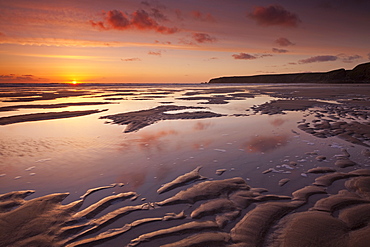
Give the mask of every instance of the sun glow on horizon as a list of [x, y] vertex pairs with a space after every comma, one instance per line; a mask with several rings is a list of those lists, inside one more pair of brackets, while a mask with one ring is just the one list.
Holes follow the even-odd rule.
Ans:
[[79, 83], [79, 82], [75, 80], [72, 80], [67, 83], [74, 85], [80, 84]]

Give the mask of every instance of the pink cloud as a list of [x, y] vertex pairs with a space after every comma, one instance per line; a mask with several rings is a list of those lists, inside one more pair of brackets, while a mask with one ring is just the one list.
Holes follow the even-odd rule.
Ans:
[[288, 11], [281, 6], [279, 5], [270, 5], [267, 7], [263, 7], [261, 6], [255, 7], [253, 12], [247, 15], [252, 19], [255, 20], [259, 25], [264, 26], [273, 26], [275, 25], [287, 27], [296, 27], [301, 21], [297, 15]]
[[157, 44], [164, 44], [169, 45], [173, 43], [169, 41], [165, 41], [161, 42], [159, 40], [155, 40], [154, 43]]
[[339, 58], [337, 56], [327, 55], [322, 55], [320, 56], [316, 56], [305, 59], [299, 60], [298, 63], [303, 64], [319, 62], [335, 61]]
[[148, 55], [161, 56], [162, 54], [162, 52], [160, 51], [154, 52], [156, 51], [150, 51], [149, 50]]
[[292, 45], [294, 45], [294, 43], [293, 43], [286, 38], [282, 37], [279, 38], [275, 40], [276, 41], [274, 42], [280, 46], [284, 47]]
[[210, 34], [202, 33], [194, 33], [193, 32], [192, 37], [196, 42], [201, 43], [211, 43], [217, 41], [217, 39], [216, 38], [209, 35]]
[[106, 30], [109, 29], [105, 27], [103, 22], [102, 21], [96, 22], [95, 22], [91, 20], [89, 21], [91, 25], [95, 28], [97, 28], [102, 30]]
[[288, 50], [284, 49], [272, 48], [272, 51], [275, 53], [285, 53], [290, 52]]
[[[129, 16], [121, 11], [117, 10], [111, 10], [105, 13], [105, 21], [99, 21], [97, 22], [90, 20], [91, 25], [96, 28], [104, 30], [114, 29], [119, 30], [133, 29], [144, 30], [152, 30], [159, 33], [166, 34], [172, 34], [179, 31], [176, 27], [171, 28], [161, 25], [154, 19], [150, 17], [149, 13], [144, 10], [138, 10], [134, 12]], [[158, 11], [157, 13], [157, 19], [158, 17]]]
[[192, 17], [197, 20], [207, 22], [215, 22], [215, 18], [209, 13], [204, 14], [199, 11], [192, 11], [191, 14]]
[[126, 59], [121, 59], [121, 61], [128, 62], [141, 61], [141, 59], [139, 58], [128, 58]]
[[242, 60], [250, 60], [257, 59], [257, 57], [246, 53], [240, 53], [238, 54], [234, 54], [231, 56], [235, 59]]

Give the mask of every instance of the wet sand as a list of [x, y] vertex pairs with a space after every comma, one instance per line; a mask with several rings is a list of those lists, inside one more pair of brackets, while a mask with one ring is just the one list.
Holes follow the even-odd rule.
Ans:
[[[1, 225], [0, 238], [3, 246], [90, 246], [104, 242], [150, 223], [163, 224], [162, 229], [144, 233], [132, 239], [126, 246], [134, 246], [157, 239], [182, 234], [189, 237], [162, 246], [194, 246], [202, 244], [216, 246], [366, 246], [369, 230], [367, 225], [370, 221], [369, 207], [370, 199], [370, 169], [360, 169], [349, 172], [339, 172], [317, 177], [315, 183], [293, 192], [291, 196], [268, 194], [266, 189], [253, 188], [242, 178], [211, 180], [195, 183], [199, 178], [199, 169], [173, 180], [170, 186], [166, 185], [158, 193], [168, 192], [177, 187], [182, 187], [181, 191], [161, 201], [155, 202], [140, 203], [139, 196], [136, 192], [127, 192], [106, 197], [80, 210], [85, 200], [95, 191], [113, 188], [117, 184], [92, 189], [80, 197], [83, 198], [63, 206], [62, 202], [70, 193], [59, 193], [29, 200], [24, 199], [35, 191], [18, 191], [0, 195]], [[311, 199], [314, 194], [326, 194], [334, 180], [345, 180], [345, 189], [320, 199]], [[140, 211], [139, 218], [119, 228], [109, 229], [109, 224], [136, 211]], [[121, 207], [111, 212], [100, 214], [114, 203], [121, 203]], [[306, 212], [298, 210], [309, 201], [312, 206]], [[185, 211], [171, 210], [171, 205], [182, 205]], [[177, 221], [176, 226], [166, 227], [165, 221]], [[135, 200], [135, 205], [125, 205], [126, 200]], [[152, 217], [153, 213], [158, 210], [160, 216]], [[191, 207], [198, 201], [202, 204]]]
[[180, 113], [165, 113], [171, 111], [193, 110], [206, 109], [203, 107], [190, 107], [170, 105], [163, 105], [152, 109], [133, 112], [124, 113], [99, 117], [102, 119], [108, 119], [112, 120], [114, 124], [127, 125], [127, 126], [124, 132], [126, 133], [136, 131], [147, 126], [155, 123], [159, 121], [167, 120], [192, 119], [200, 119], [207, 118], [220, 117], [223, 115], [207, 111], [184, 112]]
[[[222, 104], [214, 99], [231, 100], [241, 100], [263, 94], [277, 98], [272, 101], [250, 107], [247, 114], [275, 116], [299, 112], [306, 113], [292, 132], [297, 135], [307, 135], [334, 143], [338, 138], [347, 143], [351, 149], [342, 148], [333, 156], [312, 146], [312, 152], [305, 153], [297, 148], [298, 155], [287, 159], [282, 152], [280, 156], [284, 162], [273, 161], [269, 169], [260, 169], [254, 180], [266, 181], [262, 188], [254, 186], [246, 177], [228, 176], [231, 170], [226, 163], [209, 171], [196, 163], [184, 173], [169, 178], [162, 186], [152, 187], [143, 195], [133, 190], [112, 194], [118, 186], [133, 188], [121, 183], [104, 185], [100, 184], [80, 195], [80, 199], [64, 204], [70, 193], [59, 193], [28, 199], [36, 191], [28, 190], [11, 192], [0, 195], [0, 242], [5, 246], [112, 246], [112, 241], [119, 238], [121, 246], [249, 246], [253, 247], [344, 246], [348, 247], [368, 246], [370, 229], [370, 168], [370, 121], [370, 85], [344, 85], [330, 86], [292, 85], [288, 88], [276, 86], [250, 87], [248, 93], [239, 88], [193, 89], [185, 92], [179, 100], [200, 100], [199, 104]], [[126, 125], [125, 132], [136, 132], [160, 121], [225, 117], [202, 106], [197, 107], [181, 106], [177, 101], [175, 105], [164, 105], [149, 109], [108, 115], [100, 118], [111, 120], [113, 124]], [[246, 149], [268, 151], [278, 144], [282, 145], [288, 140], [283, 136], [276, 136], [272, 140], [257, 135], [246, 143]], [[302, 157], [311, 157], [314, 165], [302, 167], [300, 162], [305, 162]], [[91, 201], [92, 195], [105, 192], [102, 199]], [[271, 174], [279, 174], [278, 184], [268, 179]], [[281, 187], [281, 193], [270, 193], [276, 190]], [[206, 94], [196, 99], [200, 94]]]
[[15, 115], [7, 117], [1, 117], [0, 120], [0, 125], [6, 125], [25, 122], [29, 122], [46, 120], [57, 119], [69, 118], [88, 115], [96, 113], [103, 112], [100, 110], [89, 110], [85, 111], [71, 111], [55, 112], [39, 113], [29, 114]]
[[20, 109], [48, 109], [63, 108], [73, 106], [89, 106], [98, 105], [113, 104], [110, 102], [76, 102], [74, 103], [70, 103], [50, 104], [36, 104], [24, 105], [20, 105], [10, 106], [0, 107], [0, 112], [3, 111], [16, 111]]

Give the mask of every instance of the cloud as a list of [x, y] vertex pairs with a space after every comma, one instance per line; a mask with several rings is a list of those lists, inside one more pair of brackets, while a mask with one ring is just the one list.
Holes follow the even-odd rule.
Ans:
[[165, 41], [161, 42], [157, 40], [155, 40], [154, 43], [157, 44], [164, 44], [169, 45], [173, 43], [170, 41]]
[[151, 9], [152, 13], [151, 15], [154, 16], [152, 17], [159, 21], [168, 21], [169, 19], [157, 8], [153, 8]]
[[256, 56], [261, 58], [265, 57], [270, 57], [274, 55], [268, 54], [263, 54], [259, 56]]
[[234, 54], [231, 56], [235, 59], [240, 60], [250, 60], [257, 59], [257, 57], [246, 53], [240, 53], [238, 54]]
[[299, 64], [303, 64], [319, 62], [336, 61], [338, 58], [338, 56], [326, 55], [322, 55], [320, 56], [316, 56], [305, 59], [299, 60], [298, 62]]
[[141, 1], [141, 4], [146, 6], [150, 7], [150, 3], [147, 1]]
[[[149, 15], [149, 13], [144, 10], [140, 9], [135, 11], [129, 16], [121, 11], [117, 10], [111, 10], [107, 12], [104, 12], [105, 20], [96, 22], [90, 19], [90, 24], [94, 27], [103, 30], [107, 30], [111, 29], [122, 30], [132, 29], [145, 30], [152, 30], [159, 33], [166, 34], [171, 34], [175, 33], [179, 31], [179, 29], [175, 27], [171, 28], [161, 25], [154, 19]], [[163, 14], [161, 17], [161, 12], [158, 10], [157, 12], [153, 12], [157, 19], [162, 19], [166, 18]]]
[[331, 2], [327, 1], [320, 1], [322, 2], [317, 3], [316, 7], [321, 9], [328, 10], [334, 9], [334, 7]]
[[264, 7], [260, 6], [254, 8], [253, 12], [248, 14], [249, 15], [247, 16], [256, 21], [258, 25], [265, 26], [275, 26], [273, 25], [288, 27], [296, 27], [301, 21], [297, 15], [288, 11], [281, 6], [279, 5], [269, 5], [268, 7]]
[[339, 54], [338, 57], [340, 57], [344, 63], [351, 63], [359, 59], [362, 59], [362, 56], [356, 54], [354, 55]]
[[284, 49], [272, 48], [272, 51], [275, 53], [285, 53], [290, 52], [288, 50]]
[[288, 38], [281, 37], [277, 39], [276, 38], [275, 43], [278, 44], [280, 46], [284, 47], [292, 45], [296, 45], [287, 39]]
[[0, 36], [4, 36], [6, 35], [2, 32], [0, 32]]
[[254, 55], [253, 55], [241, 52], [242, 53], [237, 54], [233, 54], [232, 56], [234, 59], [241, 60], [251, 60], [265, 57], [269, 57], [274, 56], [270, 54]]
[[366, 54], [368, 55], [368, 59], [370, 60], [370, 53]]
[[33, 75], [21, 75], [9, 74], [7, 75], [0, 75], [0, 82], [11, 82], [15, 83], [19, 82], [23, 83], [28, 82], [47, 82], [50, 80], [48, 79], [42, 78], [38, 78]]
[[108, 11], [107, 15], [106, 20], [110, 26], [115, 29], [122, 30], [129, 28], [130, 24], [130, 20], [128, 18], [123, 12], [116, 10], [110, 10], [112, 11]]
[[216, 38], [209, 35], [210, 34], [202, 33], [194, 33], [193, 32], [192, 37], [196, 42], [201, 43], [211, 43], [217, 41], [217, 39]]
[[215, 18], [209, 13], [204, 14], [199, 11], [192, 11], [191, 14], [192, 17], [196, 20], [207, 22], [215, 22]]
[[183, 14], [181, 10], [179, 9], [175, 9], [175, 14], [178, 20], [184, 20]]
[[128, 62], [141, 61], [141, 59], [139, 58], [128, 58], [126, 59], [121, 59], [121, 61]]
[[162, 54], [162, 52], [160, 51], [154, 52], [156, 51], [150, 51], [149, 50], [148, 55], [161, 56]]

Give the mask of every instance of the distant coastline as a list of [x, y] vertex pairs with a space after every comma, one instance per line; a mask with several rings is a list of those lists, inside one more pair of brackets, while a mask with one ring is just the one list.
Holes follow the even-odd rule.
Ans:
[[300, 73], [284, 74], [267, 74], [263, 75], [243, 76], [232, 76], [215, 78], [211, 79], [208, 83], [212, 84], [213, 83], [370, 83], [370, 63], [364, 63], [358, 65], [351, 70], [339, 69], [327, 72]]

